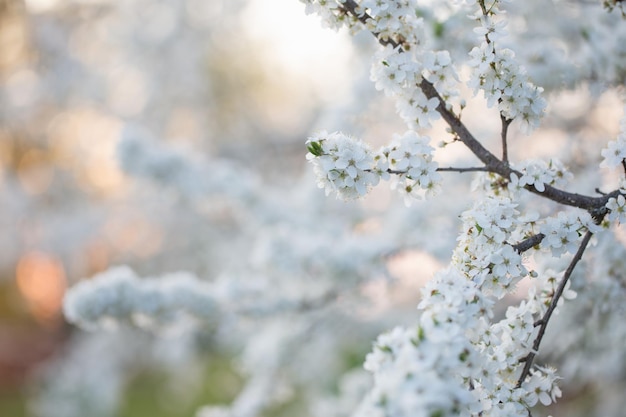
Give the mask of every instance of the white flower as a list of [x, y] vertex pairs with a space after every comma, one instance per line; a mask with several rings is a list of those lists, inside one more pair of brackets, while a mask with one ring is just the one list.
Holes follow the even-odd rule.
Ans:
[[526, 271], [521, 262], [522, 259], [520, 254], [510, 245], [505, 245], [498, 251], [493, 253], [490, 259], [492, 266], [492, 274], [502, 277], [509, 275], [514, 277], [518, 277], [526, 273]]
[[537, 367], [531, 375], [525, 382], [523, 386], [526, 392], [525, 401], [527, 405], [531, 407], [535, 405], [538, 401], [545, 406], [547, 406], [554, 402], [557, 398], [561, 396], [561, 391], [555, 382], [560, 378], [556, 374], [554, 369], [546, 367]]
[[626, 222], [626, 200], [622, 194], [621, 194], [616, 197], [618, 198], [610, 197], [605, 207], [611, 211], [608, 214], [608, 219], [611, 221], [618, 221], [620, 224]]
[[541, 192], [545, 191], [545, 184], [549, 184], [553, 182], [552, 176], [548, 170], [547, 164], [541, 160], [531, 160], [521, 164], [520, 163], [522, 175], [518, 180], [518, 186], [524, 186], [528, 185], [534, 187], [537, 191]]
[[626, 140], [617, 139], [608, 143], [607, 148], [603, 149], [601, 153], [603, 160], [600, 166], [612, 168], [620, 166], [626, 157]]
[[487, 72], [490, 66], [495, 60], [495, 56], [493, 52], [493, 47], [486, 43], [481, 43], [480, 47], [474, 47], [469, 53], [469, 55], [472, 59], [468, 61], [468, 66], [475, 68], [477, 74], [483, 74]]
[[365, 8], [369, 10], [369, 14], [375, 16], [379, 15], [384, 12], [386, 12], [389, 8], [389, 2], [386, 0], [365, 0], [361, 3], [361, 7]]
[[507, 33], [505, 29], [506, 25], [506, 21], [496, 21], [490, 16], [481, 16], [481, 26], [476, 28], [473, 30], [477, 35], [482, 37], [486, 36], [492, 42], [498, 40], [507, 35]]

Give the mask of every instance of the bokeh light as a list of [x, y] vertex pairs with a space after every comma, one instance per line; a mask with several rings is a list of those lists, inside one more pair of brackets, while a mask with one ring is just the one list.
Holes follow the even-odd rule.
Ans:
[[60, 260], [51, 255], [40, 252], [30, 252], [23, 255], [17, 263], [16, 278], [17, 285], [31, 312], [38, 321], [45, 325], [55, 324], [60, 318], [62, 300], [67, 284], [65, 271]]

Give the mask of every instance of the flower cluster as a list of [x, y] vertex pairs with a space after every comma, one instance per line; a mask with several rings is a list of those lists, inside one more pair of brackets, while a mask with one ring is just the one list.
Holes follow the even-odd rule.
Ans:
[[553, 256], [558, 257], [567, 252], [574, 254], [578, 247], [578, 240], [581, 234], [585, 230], [598, 230], [588, 212], [579, 213], [581, 212], [568, 211], [570, 212], [559, 212], [557, 216], [546, 219], [545, 223], [541, 225], [540, 230], [545, 236], [541, 243], [541, 247], [550, 250]]
[[532, 349], [536, 321], [544, 312], [554, 292], [555, 279], [536, 279], [528, 294], [528, 299], [508, 308], [503, 319], [493, 322], [495, 301], [514, 290], [513, 282], [526, 273], [519, 254], [506, 241], [520, 225], [514, 205], [507, 199], [490, 198], [463, 213], [464, 233], [461, 237], [451, 266], [439, 272], [422, 290], [421, 313], [418, 326], [411, 328], [397, 328], [379, 337], [365, 363], [365, 369], [373, 373], [374, 385], [355, 415], [379, 416], [392, 415], [400, 417], [420, 415], [429, 416], [527, 416], [529, 408], [540, 402], [547, 406], [562, 394], [556, 383], [558, 378], [552, 369], [535, 366], [528, 376], [518, 381], [524, 360]]
[[403, 94], [408, 90], [415, 90], [422, 79], [421, 73], [424, 66], [414, 59], [414, 55], [410, 53], [401, 53], [390, 46], [388, 46], [377, 53], [374, 58], [374, 62], [371, 68], [370, 77], [375, 84], [376, 90], [381, 90], [388, 96], [393, 96]]
[[499, 298], [503, 297], [528, 272], [522, 263], [522, 256], [508, 243], [514, 233], [521, 225], [516, 205], [507, 198], [495, 198], [491, 197], [486, 199], [474, 208], [463, 213], [463, 232], [459, 239], [459, 244], [455, 250], [453, 257], [454, 264], [469, 277], [482, 286], [484, 291]]
[[520, 163], [515, 166], [522, 174], [519, 178], [516, 174], [512, 174], [508, 185], [509, 191], [515, 194], [527, 185], [534, 187], [537, 191], [542, 192], [545, 190], [545, 185], [549, 185], [555, 187], [561, 187], [566, 185], [573, 176], [562, 163], [557, 159], [551, 159], [548, 163], [543, 160], [530, 160]]
[[459, 94], [456, 90], [456, 85], [459, 81], [459, 77], [456, 71], [452, 65], [451, 57], [449, 52], [444, 49], [439, 51], [426, 51], [422, 54], [421, 58], [424, 68], [424, 77], [435, 86], [435, 87], [442, 95], [445, 100], [452, 96]]
[[478, 373], [476, 366], [479, 362], [474, 348], [464, 334], [465, 328], [476, 323], [476, 315], [468, 314], [465, 308], [481, 305], [476, 300], [479, 295], [475, 285], [453, 269], [448, 269], [438, 273], [430, 287], [424, 289], [424, 300], [420, 306], [424, 311], [417, 328], [399, 328], [378, 337], [372, 352], [366, 357], [365, 368], [373, 373], [374, 385], [355, 415], [380, 416], [394, 415], [399, 417], [420, 416], [456, 416], [464, 410], [480, 411], [480, 406], [476, 398], [468, 388], [464, 379]]
[[397, 111], [411, 129], [430, 128], [431, 122], [441, 117], [436, 108], [441, 105], [439, 98], [433, 97], [429, 98], [421, 91], [420, 84], [424, 79], [433, 84], [441, 97], [447, 100], [458, 95], [457, 86], [459, 78], [452, 64], [450, 53], [445, 50], [433, 51], [427, 47], [426, 29], [419, 8], [414, 0], [396, 0], [392, 1], [368, 0], [339, 5], [340, 1], [303, 0], [307, 5], [307, 12], [318, 12], [327, 26], [336, 27], [343, 22], [352, 30], [356, 30], [357, 23], [349, 17], [354, 15], [346, 11], [355, 6], [354, 12], [367, 17], [361, 21], [363, 27], [376, 35], [386, 47], [375, 56], [371, 70], [371, 79], [379, 90], [383, 90], [385, 94], [396, 98]]
[[496, 20], [497, 0], [490, 9], [490, 14], [484, 15], [479, 11], [474, 18], [481, 23], [475, 30], [482, 40], [480, 46], [473, 48], [470, 52], [471, 59], [468, 63], [473, 70], [471, 79], [468, 84], [475, 92], [482, 91], [490, 107], [497, 103], [501, 115], [509, 120], [519, 119], [523, 122], [522, 128], [528, 133], [537, 127], [547, 104], [541, 96], [542, 88], [536, 86], [529, 80], [525, 69], [516, 62], [514, 52], [506, 48], [496, 48], [495, 42], [506, 35], [504, 30], [505, 22], [501, 20]]
[[140, 279], [129, 267], [116, 267], [108, 270], [76, 285], [69, 290], [64, 299], [64, 314], [70, 322], [88, 329], [126, 324], [148, 329], [157, 328], [178, 322], [182, 316], [193, 318], [205, 322], [215, 322], [219, 312], [208, 285], [189, 274], [183, 273], [172, 274], [156, 279]]
[[388, 46], [375, 56], [372, 66], [370, 77], [378, 90], [384, 91], [387, 96], [393, 96], [396, 100], [396, 106], [398, 113], [411, 129], [427, 128], [431, 127], [431, 122], [439, 119], [440, 115], [437, 110], [440, 103], [438, 97], [429, 98], [421, 91], [420, 84], [424, 78], [434, 84], [444, 99], [459, 95], [455, 88], [458, 81], [458, 76], [451, 63], [450, 54], [446, 51], [432, 51], [421, 48], [416, 48], [406, 51]]
[[381, 416], [386, 415], [402, 416], [425, 415], [451, 416], [466, 415], [527, 416], [528, 408], [540, 401], [546, 406], [561, 395], [556, 382], [558, 378], [551, 369], [538, 367], [518, 388], [516, 377], [528, 352], [538, 306], [535, 302], [523, 302], [518, 306], [509, 308], [504, 319], [495, 323], [489, 323], [492, 316], [492, 301], [486, 298], [474, 281], [468, 279], [451, 267], [437, 274], [423, 290], [423, 300], [418, 307], [423, 310], [418, 327], [408, 329], [398, 328], [379, 337], [365, 363], [365, 368], [374, 374], [374, 386], [355, 415]]
[[334, 132], [330, 133], [323, 131], [311, 137], [307, 142], [309, 152], [306, 157], [313, 165], [318, 181], [318, 186], [325, 189], [326, 195], [335, 192], [337, 196], [347, 200], [354, 199], [364, 196], [372, 186], [378, 184], [383, 169], [377, 171], [373, 155], [368, 145], [362, 141], [348, 136], [340, 132]]
[[328, 27], [337, 30], [345, 25], [352, 29], [358, 30], [360, 26], [357, 19], [351, 17], [343, 11], [340, 2], [333, 0], [299, 0], [306, 5], [305, 9], [305, 13], [308, 14], [316, 13], [320, 16], [324, 27]]
[[545, 191], [545, 186], [560, 187], [567, 185], [574, 175], [557, 159], [551, 159], [548, 163], [543, 160], [528, 160], [512, 165], [516, 172], [511, 173], [508, 180], [495, 173], [488, 172], [477, 176], [472, 184], [472, 190], [480, 189], [497, 196], [505, 195], [511, 198], [517, 198], [526, 186], [530, 186], [541, 192]]
[[391, 1], [371, 0], [363, 0], [360, 4], [360, 12], [366, 11], [371, 18], [366, 22], [366, 29], [376, 34], [384, 41], [391, 41], [401, 46], [407, 50], [418, 45], [423, 42], [424, 36], [423, 20], [419, 16], [416, 5], [414, 0], [395, 0]]
[[436, 193], [439, 188], [439, 184], [441, 180], [441, 175], [437, 172], [438, 164], [432, 160], [432, 153], [434, 149], [429, 145], [430, 138], [421, 136], [412, 131], [407, 131], [403, 136], [396, 136], [394, 141], [389, 147], [385, 147], [380, 151], [392, 172], [398, 174], [393, 185], [396, 189], [406, 197], [405, 201], [407, 204], [413, 199], [419, 199], [423, 190], [428, 195]]

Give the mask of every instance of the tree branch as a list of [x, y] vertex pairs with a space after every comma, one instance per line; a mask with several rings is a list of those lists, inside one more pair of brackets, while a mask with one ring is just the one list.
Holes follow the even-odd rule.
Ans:
[[[441, 172], [457, 172], [461, 173], [468, 172], [489, 172], [489, 167], [440, 167], [435, 170]], [[386, 172], [390, 174], [399, 175], [403, 175], [408, 173], [408, 171], [396, 170], [391, 169], [387, 169]], [[371, 171], [370, 169], [366, 171]]]
[[565, 289], [567, 283], [573, 272], [575, 267], [582, 257], [585, 250], [593, 234], [591, 231], [587, 231], [576, 253], [567, 268], [552, 299], [548, 308], [541, 319], [537, 322], [540, 326], [539, 331], [534, 341], [531, 352], [524, 358], [524, 367], [517, 383], [517, 387], [519, 388], [530, 373], [534, 360], [542, 340], [544, 336], [547, 325]]
[[542, 233], [538, 233], [538, 234], [531, 236], [523, 241], [511, 246], [519, 253], [522, 253], [541, 243], [541, 242], [546, 236]]
[[[513, 173], [520, 177], [521, 173], [511, 168], [507, 161], [499, 159], [479, 142], [455, 114], [447, 108], [446, 103], [436, 90], [433, 84], [423, 78], [419, 86], [428, 99], [437, 98], [439, 103], [436, 109], [457, 136], [486, 167], [486, 171], [495, 173], [507, 179]], [[593, 197], [564, 191], [546, 184], [544, 191], [540, 191], [531, 185], [526, 185], [524, 189], [558, 203], [583, 209], [589, 211], [596, 220], [606, 213], [605, 205], [611, 197], [616, 197], [620, 194], [619, 189], [600, 197]], [[350, 14], [366, 25], [372, 17], [363, 11], [359, 14], [357, 10], [359, 6], [354, 0], [346, 0], [341, 7], [343, 11]], [[383, 39], [377, 32], [371, 32], [382, 46], [390, 45], [402, 52], [400, 44], [392, 39], [388, 38]]]
[[[489, 172], [496, 173], [503, 177], [508, 179], [512, 173], [516, 174], [519, 178], [523, 175], [519, 172], [511, 168], [508, 163], [502, 161], [484, 147], [471, 133], [455, 114], [446, 107], [445, 102], [438, 93], [432, 83], [425, 79], [422, 79], [420, 86], [427, 98], [437, 98], [440, 102], [436, 109], [450, 127], [457, 135], [459, 140], [465, 144], [470, 150], [477, 157], [489, 168]], [[604, 208], [610, 197], [615, 197], [620, 194], [618, 189], [602, 197], [592, 197], [564, 191], [546, 184], [544, 192], [537, 190], [533, 185], [526, 185], [524, 188], [531, 192], [542, 196], [555, 202], [583, 209], [589, 211], [595, 217], [602, 215]]]

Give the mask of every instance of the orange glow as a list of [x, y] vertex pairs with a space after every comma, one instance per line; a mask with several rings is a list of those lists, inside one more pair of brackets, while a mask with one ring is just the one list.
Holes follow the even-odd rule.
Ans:
[[66, 278], [63, 266], [58, 259], [50, 255], [39, 252], [32, 252], [22, 256], [18, 263], [16, 270], [16, 279], [17, 285], [23, 297], [25, 298], [32, 313], [37, 320], [43, 324], [49, 325], [54, 323], [58, 317], [61, 310], [62, 299], [66, 288]]
[[361, 287], [362, 294], [368, 299], [369, 303], [360, 313], [363, 317], [375, 317], [382, 313], [393, 309], [404, 308], [408, 310], [414, 310], [419, 301], [420, 293], [420, 288], [424, 286], [443, 265], [438, 260], [427, 253], [419, 250], [407, 250], [388, 257], [387, 262], [387, 269], [393, 280], [381, 279], [369, 281]]
[[53, 180], [54, 170], [45, 152], [34, 148], [27, 151], [20, 159], [18, 169], [18, 177], [23, 190], [33, 195], [41, 194], [49, 188]]
[[110, 264], [110, 249], [106, 242], [102, 239], [97, 239], [88, 243], [84, 248], [85, 252], [82, 258], [86, 259], [88, 271], [92, 273], [100, 272], [106, 269]]
[[69, 169], [73, 172], [81, 188], [88, 192], [97, 191], [107, 193], [113, 193], [122, 186], [124, 178], [118, 167], [115, 151], [122, 124], [119, 120], [98, 112], [92, 109], [75, 109], [57, 115], [48, 126], [48, 134], [49, 140], [53, 147], [58, 165]]
[[406, 250], [391, 257], [387, 264], [388, 269], [391, 275], [397, 279], [405, 286], [411, 288], [421, 288], [427, 281], [431, 279], [435, 272], [443, 267], [437, 259], [425, 252], [417, 250]]

